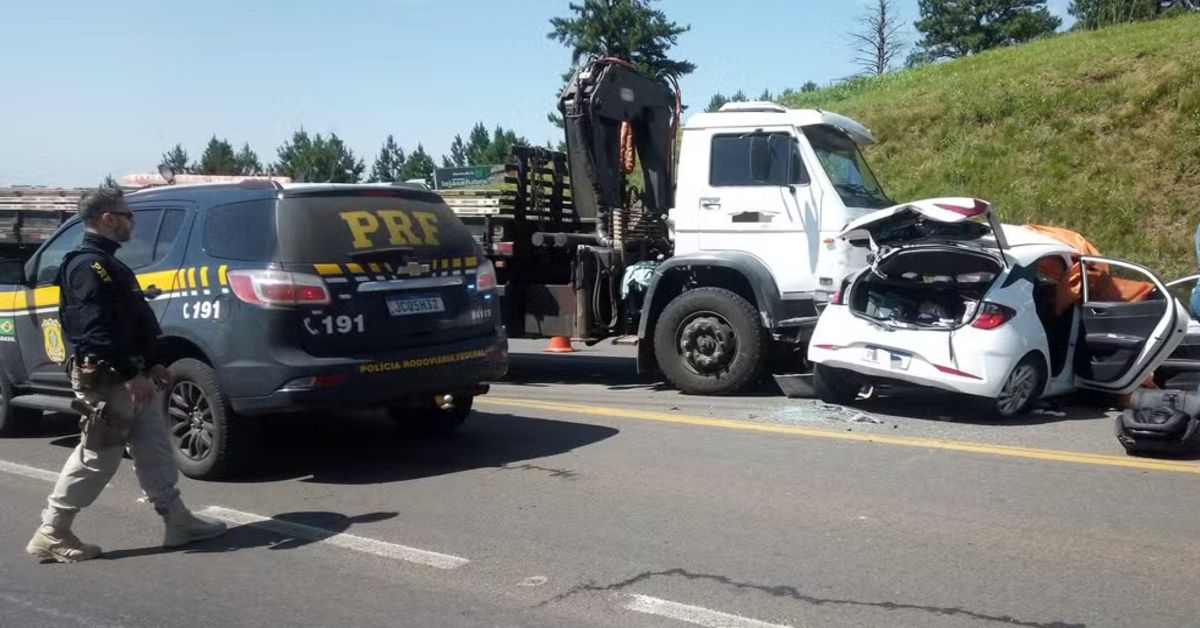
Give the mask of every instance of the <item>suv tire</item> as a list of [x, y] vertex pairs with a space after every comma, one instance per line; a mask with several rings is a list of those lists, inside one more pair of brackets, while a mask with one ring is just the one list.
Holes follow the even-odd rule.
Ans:
[[44, 414], [41, 410], [33, 408], [15, 407], [11, 402], [15, 395], [13, 385], [6, 375], [0, 374], [0, 437], [8, 437], [17, 436], [25, 433], [39, 421]]
[[[166, 403], [168, 428], [176, 460], [181, 471], [190, 478], [209, 480], [227, 477], [241, 462], [248, 444], [242, 420], [235, 416], [231, 409], [214, 370], [208, 364], [192, 358], [184, 358], [172, 363], [170, 370], [175, 379]], [[194, 454], [186, 453], [189, 448]]]
[[713, 287], [704, 287], [683, 292], [668, 303], [657, 323], [654, 335], [654, 347], [659, 367], [667, 379], [685, 394], [724, 395], [735, 393], [758, 379], [763, 369], [766, 339], [756, 308], [744, 298], [729, 290]]

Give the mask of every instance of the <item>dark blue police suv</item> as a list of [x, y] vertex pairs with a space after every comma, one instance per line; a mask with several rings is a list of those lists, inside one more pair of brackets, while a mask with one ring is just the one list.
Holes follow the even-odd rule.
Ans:
[[[262, 179], [237, 183], [159, 186], [126, 195], [137, 222], [133, 236], [116, 254], [133, 269], [163, 328], [165, 358], [177, 379], [167, 399], [167, 413], [181, 471], [194, 478], [226, 477], [253, 453], [245, 436], [255, 416], [354, 407], [386, 407], [396, 419], [433, 433], [453, 430], [469, 415], [473, 398], [507, 370], [507, 341], [500, 323], [495, 271], [470, 234], [437, 194], [401, 185], [282, 184]], [[17, 432], [48, 410], [68, 410], [71, 393], [63, 365], [71, 350], [63, 338], [57, 310], [59, 291], [52, 283], [64, 254], [79, 243], [84, 225], [72, 218], [19, 269], [4, 266], [0, 298], [0, 434]]]

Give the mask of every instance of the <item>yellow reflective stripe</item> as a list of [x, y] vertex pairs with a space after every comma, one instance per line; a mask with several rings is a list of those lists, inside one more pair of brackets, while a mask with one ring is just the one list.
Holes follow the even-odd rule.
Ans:
[[320, 264], [314, 264], [314, 268], [319, 275], [340, 275], [344, 274], [339, 265], [330, 263], [324, 263]]
[[476, 257], [472, 256], [465, 258], [465, 265], [470, 268], [471, 267], [475, 267], [478, 265], [478, 261]]
[[196, 267], [188, 268], [188, 280], [187, 278], [188, 285], [187, 287], [193, 289], [197, 287], [196, 278]]
[[364, 269], [360, 264], [356, 263], [348, 263], [344, 265], [346, 266], [350, 273], [355, 274], [361, 274], [365, 273]]
[[218, 270], [218, 278], [220, 285], [224, 286], [227, 285], [227, 272], [228, 268], [227, 265], [221, 265]]
[[452, 267], [456, 269], [462, 268], [463, 264], [463, 258], [454, 258], [452, 261]]
[[137, 275], [137, 279], [143, 290], [153, 286], [166, 291], [173, 289], [173, 282], [175, 277], [176, 271], [170, 271], [168, 270], [141, 274]]
[[200, 279], [202, 287], [207, 288], [209, 287], [208, 267], [206, 266], [200, 268]]
[[369, 263], [368, 266], [371, 272], [376, 273], [382, 272], [380, 264], [375, 263]]

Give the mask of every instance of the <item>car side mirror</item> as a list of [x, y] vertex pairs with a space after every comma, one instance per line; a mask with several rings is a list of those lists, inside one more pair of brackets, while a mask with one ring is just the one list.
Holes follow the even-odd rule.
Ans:
[[11, 285], [24, 285], [26, 282], [25, 269], [25, 262], [18, 259], [0, 259], [0, 284]]

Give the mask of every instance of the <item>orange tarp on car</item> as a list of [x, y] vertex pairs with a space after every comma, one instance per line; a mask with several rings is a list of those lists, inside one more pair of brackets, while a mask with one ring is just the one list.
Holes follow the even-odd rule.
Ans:
[[[1088, 284], [1091, 299], [1098, 302], [1138, 302], [1147, 298], [1154, 289], [1153, 283], [1112, 277], [1106, 264], [1096, 264], [1090, 267]], [[1072, 246], [1083, 255], [1100, 256], [1100, 250], [1078, 233], [1064, 228], [1036, 225], [1024, 225], [1025, 228]], [[1060, 313], [1072, 304], [1080, 302], [1082, 294], [1080, 263], [1076, 263], [1068, 270], [1064, 279], [1060, 281], [1060, 286], [1065, 287], [1066, 292], [1061, 291], [1056, 303], [1056, 310]], [[1068, 294], [1071, 300], [1064, 303]], [[1053, 272], [1046, 267], [1045, 272]]]

